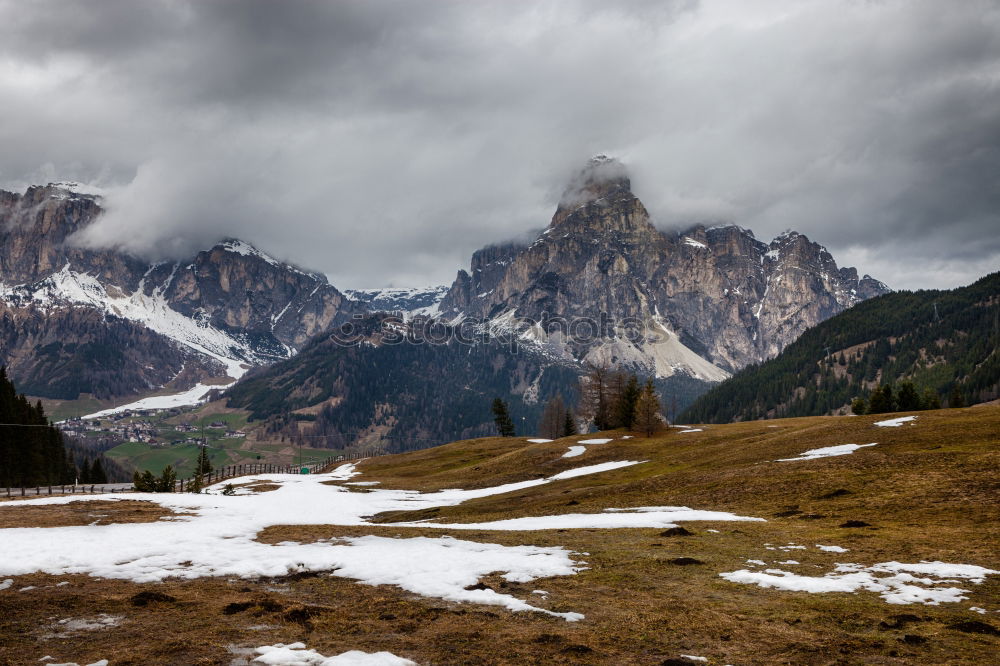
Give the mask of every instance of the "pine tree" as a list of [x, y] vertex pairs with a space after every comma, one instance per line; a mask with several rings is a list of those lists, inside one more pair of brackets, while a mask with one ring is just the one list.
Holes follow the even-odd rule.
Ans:
[[167, 465], [162, 472], [160, 477], [156, 481], [155, 486], [156, 492], [173, 492], [176, 479], [176, 474], [171, 465]]
[[958, 408], [965, 407], [965, 399], [959, 386], [956, 382], [953, 386], [949, 395], [948, 404], [949, 408]]
[[921, 401], [922, 405], [922, 409], [928, 410], [941, 409], [941, 402], [940, 397], [937, 392], [927, 387], [924, 391]]
[[213, 470], [207, 451], [207, 447], [203, 446], [200, 449], [199, 455], [196, 462], [195, 471], [195, 475], [198, 476], [211, 473]]
[[94, 459], [90, 472], [90, 483], [103, 484], [108, 483], [108, 479], [100, 459], [99, 457]]
[[904, 381], [899, 384], [896, 400], [897, 411], [915, 411], [921, 409], [921, 401], [915, 387], [912, 382]]
[[636, 406], [641, 392], [636, 375], [632, 373], [625, 382], [621, 382], [623, 385], [615, 397], [612, 413], [611, 427], [631, 429], [634, 424], [636, 416]]
[[636, 412], [635, 427], [648, 437], [662, 428], [662, 423], [660, 415], [660, 403], [652, 379], [649, 378], [639, 397], [636, 406]]
[[857, 397], [852, 401], [851, 406], [851, 410], [853, 414], [858, 415], [863, 415], [867, 412], [866, 401], [861, 397]]
[[148, 468], [141, 473], [136, 471], [133, 476], [133, 484], [136, 491], [143, 492], [156, 492], [157, 482], [156, 478]]
[[507, 403], [498, 397], [493, 400], [492, 409], [494, 419], [499, 435], [503, 437], [514, 437], [516, 433], [514, 425], [510, 417]]
[[578, 434], [578, 430], [575, 419], [571, 411], [567, 409], [565, 412], [563, 432], [564, 437], [572, 436]]
[[870, 395], [868, 411], [869, 414], [881, 414], [895, 411], [895, 404], [892, 389], [890, 385], [883, 385], [875, 388]]

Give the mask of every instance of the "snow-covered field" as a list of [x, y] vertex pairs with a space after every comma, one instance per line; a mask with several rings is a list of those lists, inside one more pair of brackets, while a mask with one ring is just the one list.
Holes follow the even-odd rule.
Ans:
[[98, 418], [125, 411], [159, 409], [165, 409], [200, 404], [211, 390], [228, 388], [231, 384], [213, 386], [200, 383], [190, 389], [180, 393], [157, 396], [153, 396], [129, 403], [89, 414], [82, 418]]
[[[204, 494], [115, 494], [90, 497], [64, 497], [4, 503], [2, 510], [22, 504], [58, 504], [91, 499], [140, 499], [154, 502], [181, 514], [159, 522], [68, 527], [7, 529], [0, 532], [4, 546], [0, 553], [0, 575], [20, 575], [34, 572], [87, 574], [98, 577], [153, 582], [172, 577], [191, 579], [206, 576], [280, 576], [299, 571], [332, 571], [334, 575], [372, 584], [396, 585], [417, 594], [450, 600], [497, 605], [516, 611], [538, 611], [574, 621], [583, 617], [576, 613], [554, 613], [493, 590], [466, 590], [483, 576], [500, 570], [509, 581], [525, 582], [544, 577], [573, 574], [580, 566], [564, 548], [486, 544], [445, 537], [386, 538], [382, 537], [333, 538], [323, 542], [264, 544], [254, 539], [261, 530], [271, 525], [363, 525], [368, 516], [384, 511], [455, 505], [465, 501], [638, 464], [639, 461], [614, 461], [569, 470], [549, 477], [476, 490], [447, 490], [431, 493], [375, 489], [365, 493], [351, 493], [346, 488], [322, 483], [331, 480], [346, 482], [358, 474], [350, 463], [324, 475], [259, 475], [230, 482], [266, 481], [280, 485], [279, 489], [261, 494], [222, 496], [217, 487]], [[645, 525], [664, 524], [656, 514], [647, 514]], [[598, 513], [590, 522], [601, 524], [606, 518]]]

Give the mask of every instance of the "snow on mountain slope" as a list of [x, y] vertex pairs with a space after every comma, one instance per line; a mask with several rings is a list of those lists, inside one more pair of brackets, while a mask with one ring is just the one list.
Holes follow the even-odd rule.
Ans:
[[347, 290], [343, 293], [349, 298], [364, 304], [370, 311], [401, 312], [405, 318], [424, 315], [434, 317], [439, 314], [439, 304], [449, 290], [449, 285], [411, 288], [390, 288]]
[[226, 369], [228, 375], [235, 381], [246, 372], [245, 364], [262, 362], [251, 348], [239, 339], [204, 322], [187, 317], [171, 308], [156, 289], [151, 296], [143, 293], [142, 284], [133, 294], [125, 294], [122, 289], [112, 288], [113, 294], [94, 276], [73, 271], [67, 263], [60, 271], [33, 285], [19, 285], [12, 287], [0, 287], [0, 296], [7, 300], [14, 296], [20, 303], [30, 303], [43, 310], [68, 305], [83, 305], [97, 309], [105, 313], [140, 323], [190, 349], [219, 361]]

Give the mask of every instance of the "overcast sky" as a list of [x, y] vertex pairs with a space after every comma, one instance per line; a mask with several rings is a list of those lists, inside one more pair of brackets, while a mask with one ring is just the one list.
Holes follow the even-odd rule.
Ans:
[[616, 155], [629, 166], [635, 190], [662, 228], [719, 220], [737, 222], [765, 240], [790, 227], [829, 247], [839, 265], [853, 265], [896, 288], [953, 287], [1000, 268], [1000, 1], [770, 0], [442, 2], [419, 0], [338, 2], [157, 0], [45, 1], [0, 0], [0, 188], [21, 190], [28, 184], [70, 179], [108, 187], [107, 212], [89, 239], [159, 256], [188, 253], [225, 236], [238, 236], [283, 259], [327, 273], [338, 288], [448, 284], [476, 248], [546, 226], [571, 171], [596, 152]]

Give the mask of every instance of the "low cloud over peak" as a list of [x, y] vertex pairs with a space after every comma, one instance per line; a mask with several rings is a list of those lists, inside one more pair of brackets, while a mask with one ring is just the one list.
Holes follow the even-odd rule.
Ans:
[[566, 189], [568, 177], [601, 150], [627, 164], [632, 186], [659, 226], [680, 226], [704, 220], [730, 220], [770, 238], [789, 226], [826, 245], [839, 260], [899, 287], [956, 286], [1000, 265], [1000, 84], [1000, 7], [986, 0], [942, 5], [931, 0], [868, 3], [707, 0], [700, 2], [569, 2], [207, 3], [185, 0], [60, 3], [0, 1], [0, 188], [21, 190], [27, 183], [74, 179], [106, 187], [108, 214], [83, 239], [156, 255], [183, 254], [227, 236], [243, 237], [271, 253], [328, 273], [337, 287], [448, 282], [474, 249], [545, 225]]

